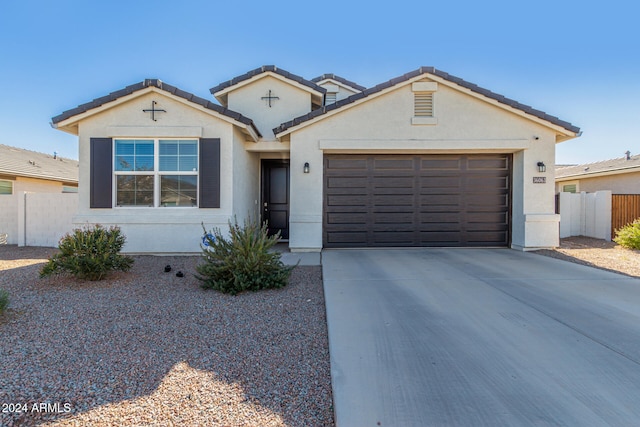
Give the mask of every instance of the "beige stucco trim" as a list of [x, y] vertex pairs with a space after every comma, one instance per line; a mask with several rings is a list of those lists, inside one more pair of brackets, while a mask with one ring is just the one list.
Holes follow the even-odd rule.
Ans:
[[283, 142], [277, 141], [260, 141], [255, 143], [253, 142], [245, 142], [244, 147], [246, 151], [251, 152], [290, 152], [290, 141], [284, 141]]
[[360, 139], [325, 139], [318, 142], [318, 148], [325, 152], [342, 152], [346, 151], [357, 152], [395, 152], [399, 151], [406, 152], [424, 152], [441, 153], [464, 152], [509, 153], [529, 149], [531, 144], [530, 140], [522, 139], [498, 140], [432, 140], [428, 139], [418, 140], [382, 140]]
[[138, 137], [153, 134], [157, 137], [191, 137], [198, 138], [202, 137], [203, 131], [203, 127], [189, 126], [108, 126], [106, 129], [109, 134], [114, 137]]

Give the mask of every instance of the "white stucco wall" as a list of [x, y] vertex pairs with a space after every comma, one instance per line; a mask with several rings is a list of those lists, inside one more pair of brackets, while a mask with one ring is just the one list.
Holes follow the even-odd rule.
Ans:
[[[426, 153], [468, 153], [497, 152], [514, 154], [513, 172], [514, 184], [512, 226], [512, 245], [517, 248], [530, 249], [557, 245], [559, 216], [555, 215], [553, 172], [538, 173], [536, 163], [542, 160], [551, 171], [555, 158], [555, 131], [439, 83], [434, 99], [437, 125], [412, 125], [414, 98], [410, 83], [389, 92], [291, 133], [291, 232], [290, 247], [294, 250], [320, 249], [322, 245], [322, 219], [323, 153], [396, 153], [403, 152]], [[546, 176], [546, 184], [533, 184], [533, 176]], [[311, 174], [303, 174], [300, 165], [310, 162]]]
[[74, 227], [72, 219], [78, 207], [78, 195], [72, 193], [64, 194], [42, 193], [27, 193], [25, 197], [24, 216], [25, 220], [24, 225], [24, 238], [19, 240], [19, 244], [29, 246], [57, 247], [61, 237], [73, 230]]
[[[105, 225], [119, 225], [128, 239], [124, 251], [129, 253], [148, 252], [182, 253], [199, 252], [202, 233], [202, 222], [209, 229], [216, 227], [226, 230], [228, 222], [234, 211], [234, 190], [240, 194], [255, 194], [257, 190], [251, 186], [255, 180], [250, 178], [234, 180], [234, 151], [238, 153], [234, 146], [243, 144], [238, 133], [234, 135], [234, 125], [223, 119], [214, 116], [180, 100], [173, 99], [158, 90], [135, 98], [125, 103], [85, 119], [79, 123], [79, 159], [80, 163], [79, 208], [74, 220], [75, 225], [98, 223]], [[148, 138], [164, 137], [175, 138], [221, 138], [221, 172], [220, 209], [178, 208], [116, 207], [109, 209], [89, 209], [89, 189], [90, 141], [91, 137], [127, 138], [131, 137]], [[157, 102], [156, 108], [165, 109], [167, 113], [158, 113], [156, 122], [152, 121], [149, 114], [141, 111], [150, 107], [152, 100]], [[250, 167], [250, 157], [240, 157], [241, 167]], [[248, 197], [243, 201], [240, 195], [239, 207], [247, 206]]]
[[[307, 91], [294, 86], [275, 77], [267, 75], [256, 81], [236, 89], [228, 94], [228, 109], [240, 112], [244, 115], [251, 118], [265, 140], [275, 140], [272, 129], [291, 119], [305, 114], [311, 111], [311, 94]], [[270, 89], [272, 92], [272, 96], [276, 96], [280, 99], [272, 100], [270, 108], [267, 101], [260, 98], [267, 96]]]
[[236, 130], [234, 134], [233, 155], [234, 160], [233, 169], [233, 211], [237, 218], [238, 223], [242, 224], [245, 219], [250, 217], [254, 220], [259, 220], [260, 211], [259, 206], [260, 201], [259, 186], [260, 181], [259, 174], [260, 170], [259, 153], [253, 152], [248, 152], [244, 147], [244, 138], [240, 131]]
[[[0, 234], [7, 234], [7, 244], [19, 244], [19, 204], [24, 202], [24, 192], [43, 193], [62, 193], [63, 187], [61, 182], [22, 177], [17, 177], [13, 180], [13, 194], [9, 195], [0, 195]], [[48, 213], [45, 209], [43, 213]]]

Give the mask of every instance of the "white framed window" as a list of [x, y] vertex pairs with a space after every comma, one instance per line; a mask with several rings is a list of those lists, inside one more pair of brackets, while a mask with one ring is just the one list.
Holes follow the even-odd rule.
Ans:
[[577, 191], [577, 183], [572, 183], [574, 184], [564, 184], [562, 187], [562, 192], [576, 193]]
[[114, 207], [198, 207], [198, 139], [114, 139]]
[[12, 195], [13, 193], [13, 181], [7, 180], [0, 180], [0, 195]]

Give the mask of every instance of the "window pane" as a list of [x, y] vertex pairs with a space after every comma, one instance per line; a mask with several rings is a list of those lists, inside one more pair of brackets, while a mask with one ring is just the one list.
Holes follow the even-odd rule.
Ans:
[[167, 207], [184, 206], [190, 207], [193, 206], [197, 206], [197, 176], [189, 175], [185, 176], [173, 175], [163, 175], [161, 178], [161, 206]]
[[153, 156], [154, 152], [154, 142], [152, 141], [135, 141], [135, 154], [138, 155], [149, 155]]
[[153, 206], [153, 175], [118, 175], [116, 185], [116, 202], [117, 206]]
[[146, 140], [115, 140], [115, 165], [114, 167], [116, 171], [154, 171], [154, 142]]
[[135, 163], [135, 170], [138, 171], [153, 171], [154, 169], [154, 157], [152, 156], [136, 156]]
[[116, 155], [133, 155], [134, 153], [134, 148], [135, 146], [134, 141], [126, 140], [117, 140], [115, 141], [116, 151], [115, 149]]
[[132, 171], [134, 166], [135, 159], [133, 155], [129, 156], [122, 156], [116, 155], [115, 164], [115, 170], [118, 171]]
[[178, 141], [170, 140], [161, 140], [159, 144], [159, 148], [160, 150], [159, 154], [162, 156], [163, 155], [177, 155], [178, 153]]
[[180, 157], [179, 170], [182, 171], [197, 171], [197, 157], [195, 156], [188, 156], [186, 157]]
[[197, 171], [198, 164], [197, 149], [197, 141], [191, 140], [159, 140], [159, 160], [160, 164], [159, 171]]
[[196, 141], [180, 141], [179, 151], [180, 155], [197, 155], [197, 145]]
[[12, 193], [12, 181], [2, 180], [0, 180], [0, 194], [5, 195], [11, 195]]
[[174, 171], [178, 170], [178, 156], [163, 156], [161, 155], [159, 159], [159, 170], [162, 171]]

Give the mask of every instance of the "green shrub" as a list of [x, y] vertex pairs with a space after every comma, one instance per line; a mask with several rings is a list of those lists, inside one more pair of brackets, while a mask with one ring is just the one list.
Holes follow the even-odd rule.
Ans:
[[49, 258], [48, 262], [41, 268], [40, 277], [44, 277], [65, 272], [83, 280], [95, 281], [104, 279], [108, 273], [115, 270], [128, 271], [133, 263], [133, 258], [119, 254], [126, 240], [118, 227], [113, 226], [107, 229], [99, 225], [74, 230], [63, 237], [59, 243], [60, 252]]
[[635, 249], [640, 249], [640, 219], [636, 219], [632, 223], [628, 224], [620, 229], [616, 231], [616, 236], [613, 240], [620, 245], [626, 248]]
[[279, 235], [273, 236], [268, 236], [266, 222], [260, 225], [254, 220], [245, 220], [243, 226], [239, 226], [236, 219], [233, 224], [229, 220], [229, 239], [226, 239], [217, 227], [209, 234], [204, 227], [205, 237], [209, 247], [202, 246], [202, 255], [203, 263], [196, 267], [197, 273], [196, 278], [202, 282], [202, 288], [209, 288], [234, 295], [244, 291], [255, 291], [263, 289], [278, 288], [286, 285], [293, 267], [286, 267], [281, 260], [281, 254], [270, 250], [279, 240]]
[[8, 305], [9, 301], [9, 294], [6, 290], [0, 289], [0, 314], [2, 314]]

